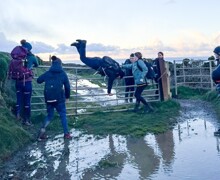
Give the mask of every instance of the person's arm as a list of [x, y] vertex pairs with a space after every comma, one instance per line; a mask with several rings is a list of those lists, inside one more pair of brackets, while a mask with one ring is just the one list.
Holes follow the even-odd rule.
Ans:
[[111, 93], [111, 88], [112, 90], [113, 83], [116, 78], [115, 76], [110, 76], [108, 79], [108, 83], [107, 92], [109, 96], [110, 96], [114, 95]]
[[132, 64], [123, 64], [121, 67], [121, 68], [128, 69], [132, 69]]
[[34, 56], [33, 67], [38, 67], [39, 64], [38, 59], [36, 56]]
[[45, 82], [46, 73], [48, 72], [45, 73], [41, 75], [37, 78], [37, 83], [40, 84], [44, 82]]
[[65, 94], [65, 98], [68, 99], [70, 98], [70, 85], [68, 77], [66, 73], [64, 71], [64, 84]]

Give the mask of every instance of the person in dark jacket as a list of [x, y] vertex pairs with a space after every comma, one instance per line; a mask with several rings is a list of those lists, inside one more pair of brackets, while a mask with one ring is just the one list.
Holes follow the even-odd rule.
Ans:
[[220, 84], [220, 61], [219, 63], [220, 55], [220, 46], [218, 46], [213, 50], [215, 51], [213, 51], [216, 58], [217, 63], [217, 67], [213, 70], [212, 74], [212, 78], [214, 82], [218, 85]]
[[[71, 46], [75, 46], [80, 56], [80, 60], [85, 64], [93, 69], [97, 71], [103, 76], [108, 76], [108, 83], [107, 92], [109, 96], [112, 96], [111, 90], [113, 85], [114, 80], [117, 78], [123, 78], [124, 74], [124, 73], [121, 69], [118, 63], [109, 57], [107, 56], [102, 57], [104, 58], [96, 57], [87, 57], [86, 54], [86, 40], [79, 40], [78, 38], [77, 42], [72, 43]], [[107, 66], [105, 62], [105, 59], [110, 59], [114, 61], [117, 65], [119, 67], [117, 71], [113, 68]]]
[[[213, 50], [217, 63], [217, 67], [213, 70], [212, 75], [212, 79], [216, 85], [216, 90], [218, 94], [219, 98], [220, 96], [220, 46], [217, 46], [214, 50], [214, 52]], [[219, 129], [215, 132], [214, 133], [215, 136], [220, 136], [220, 129]]]
[[[144, 111], [145, 113], [154, 111], [153, 110], [153, 109], [147, 101], [142, 97], [142, 93], [147, 86], [148, 84], [146, 77], [148, 70], [147, 66], [145, 64], [142, 59], [142, 55], [140, 52], [136, 52], [135, 54], [134, 52], [134, 58], [132, 64], [130, 64], [122, 65], [122, 68], [125, 68], [132, 69], [132, 73], [134, 77], [135, 84], [137, 85], [135, 92], [136, 103], [135, 105], [134, 112], [138, 112], [139, 110], [140, 103], [141, 101], [144, 105]], [[141, 71], [139, 67], [141, 67], [142, 71]]]
[[[56, 109], [60, 116], [62, 125], [63, 126], [64, 136], [65, 139], [70, 139], [71, 137], [70, 132], [69, 134], [66, 115], [66, 107], [65, 102], [69, 101], [70, 95], [70, 85], [69, 80], [67, 75], [62, 68], [62, 63], [60, 59], [55, 56], [52, 56], [52, 64], [49, 70], [45, 72], [45, 73], [38, 77], [37, 82], [41, 84], [41, 83], [45, 82], [44, 94], [46, 106], [47, 106], [47, 115], [41, 128], [38, 137], [38, 141], [40, 141], [46, 138], [45, 133], [45, 128], [48, 126], [54, 115], [54, 109]], [[64, 89], [63, 91], [63, 87], [64, 85]]]
[[[158, 90], [158, 87], [161, 93], [163, 92], [162, 89], [162, 83], [161, 74], [160, 65], [160, 61], [164, 61], [164, 56], [163, 52], [158, 52], [158, 57], [154, 60], [152, 64], [153, 66], [154, 71], [156, 75], [155, 81], [157, 84], [156, 86]], [[155, 94], [159, 94], [159, 91], [157, 90], [156, 89]]]
[[[130, 102], [133, 102], [134, 88], [134, 80], [132, 72], [132, 69], [125, 69], [125, 76], [128, 76], [126, 77], [125, 78], [125, 86], [126, 84], [125, 93], [125, 102], [128, 103], [128, 99]], [[134, 54], [133, 53], [129, 56], [131, 57], [125, 61], [124, 64], [124, 65], [127, 64], [132, 64], [133, 58], [134, 58]]]

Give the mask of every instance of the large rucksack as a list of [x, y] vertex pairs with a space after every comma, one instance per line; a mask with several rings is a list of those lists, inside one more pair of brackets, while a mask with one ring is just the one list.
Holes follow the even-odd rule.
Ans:
[[109, 68], [110, 68], [115, 71], [119, 71], [120, 70], [120, 66], [116, 61], [111, 58], [107, 56], [104, 56], [103, 59], [103, 68], [106, 68], [104, 69]]
[[52, 74], [51, 73], [51, 77], [46, 80], [48, 81], [45, 81], [45, 87], [44, 91], [45, 101], [48, 103], [52, 102], [56, 102], [63, 98], [64, 95], [63, 84], [60, 78], [59, 77]]
[[12, 60], [10, 61], [8, 73], [8, 77], [9, 79], [18, 80], [24, 80], [28, 78], [33, 76], [33, 74], [31, 70], [24, 66], [24, 62], [27, 55], [27, 50], [21, 46], [17, 46], [12, 50], [11, 54]]
[[[156, 77], [156, 73], [154, 71], [152, 64], [146, 61], [141, 60], [144, 62], [148, 69], [148, 71], [146, 75], [147, 80], [148, 79], [152, 79], [153, 81]], [[137, 67], [140, 68], [138, 69], [142, 71], [142, 69], [138, 63], [139, 59], [137, 62]]]

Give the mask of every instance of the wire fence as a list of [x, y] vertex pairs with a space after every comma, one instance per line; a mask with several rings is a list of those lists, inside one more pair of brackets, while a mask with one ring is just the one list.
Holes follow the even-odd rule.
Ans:
[[[129, 95], [135, 92], [125, 92], [125, 87], [133, 87], [131, 86], [126, 86], [124, 82], [125, 78], [131, 78], [129, 77], [125, 77], [122, 79], [115, 79], [112, 90], [113, 96], [109, 96], [107, 93], [107, 77], [102, 77], [89, 68], [85, 67], [79, 67], [63, 66], [63, 68], [66, 72], [69, 78], [70, 83], [71, 87], [71, 95], [70, 100], [66, 103], [67, 107], [67, 115], [74, 115], [91, 114], [97, 112], [111, 112], [126, 111], [132, 108], [131, 104], [135, 103], [135, 98], [132, 96], [131, 98]], [[48, 70], [49, 66], [41, 66], [35, 70], [35, 77], [33, 83], [32, 108], [32, 112], [36, 113], [40, 113], [46, 111], [46, 106], [43, 94], [44, 88], [44, 84], [37, 84], [36, 81], [37, 77], [43, 73]], [[150, 102], [160, 101], [160, 93], [156, 93], [154, 92], [159, 91], [155, 82], [149, 82], [148, 87], [144, 90], [143, 95], [149, 103]], [[128, 94], [128, 97], [125, 95]]]

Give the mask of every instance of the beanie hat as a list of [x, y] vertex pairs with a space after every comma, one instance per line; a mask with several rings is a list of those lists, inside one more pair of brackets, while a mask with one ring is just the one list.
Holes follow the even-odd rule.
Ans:
[[61, 59], [60, 59], [55, 56], [53, 56], [51, 57], [52, 61], [52, 65], [56, 65], [54, 64], [59, 65], [60, 65], [61, 67], [62, 63]]
[[218, 55], [220, 55], [220, 46], [217, 46], [214, 50], [213, 52], [217, 54]]
[[29, 52], [32, 48], [32, 45], [25, 40], [24, 39], [20, 41], [20, 42], [22, 46], [23, 47], [27, 49]]

